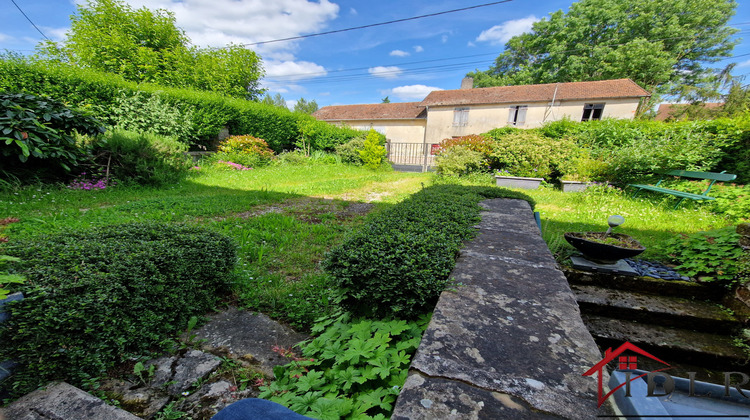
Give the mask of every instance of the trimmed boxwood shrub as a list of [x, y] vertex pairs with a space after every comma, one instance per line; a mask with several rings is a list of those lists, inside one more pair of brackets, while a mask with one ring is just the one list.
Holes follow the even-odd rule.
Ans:
[[449, 283], [449, 275], [464, 241], [471, 239], [477, 233], [473, 226], [478, 222], [480, 209], [478, 202], [488, 198], [506, 197], [523, 199], [533, 203], [531, 198], [521, 193], [494, 187], [472, 187], [453, 185], [437, 185], [422, 190], [404, 201], [375, 216], [341, 245], [331, 250], [323, 262], [324, 269], [333, 276], [340, 290], [342, 305], [354, 313], [365, 316], [407, 318], [413, 319], [432, 310], [440, 294]]
[[185, 327], [191, 316], [205, 314], [228, 289], [228, 277], [236, 261], [235, 246], [228, 237], [196, 227], [150, 223], [133, 223], [81, 231], [71, 231], [15, 243], [7, 247], [3, 252], [22, 259], [24, 265], [19, 271], [29, 279], [20, 289], [26, 295], [24, 300], [7, 305], [11, 318], [0, 326], [0, 360], [13, 359], [21, 364], [17, 371], [0, 386], [16, 395], [23, 394], [51, 380], [65, 380], [79, 385], [88, 378], [98, 376], [116, 364], [158, 348], [166, 340]]

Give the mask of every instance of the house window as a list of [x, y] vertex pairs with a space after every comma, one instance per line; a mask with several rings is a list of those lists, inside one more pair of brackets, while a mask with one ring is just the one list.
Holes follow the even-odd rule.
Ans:
[[528, 106], [525, 105], [521, 106], [513, 106], [509, 107], [508, 125], [519, 126], [524, 126], [525, 122]]
[[468, 126], [468, 121], [469, 107], [463, 107], [461, 108], [454, 108], [454, 117], [453, 126]]
[[584, 107], [582, 119], [581, 121], [597, 120], [601, 119], [604, 107], [605, 104], [585, 104]]

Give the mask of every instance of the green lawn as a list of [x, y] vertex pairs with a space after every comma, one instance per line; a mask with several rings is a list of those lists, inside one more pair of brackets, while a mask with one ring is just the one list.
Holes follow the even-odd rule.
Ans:
[[[284, 165], [246, 171], [225, 170], [203, 167], [178, 184], [160, 188], [123, 186], [93, 191], [71, 190], [58, 186], [29, 187], [15, 191], [0, 192], [0, 218], [15, 217], [22, 221], [9, 225], [5, 232], [11, 240], [58, 231], [65, 228], [82, 228], [143, 220], [194, 223], [228, 235], [238, 243], [240, 258], [235, 290], [241, 303], [300, 327], [309, 326], [316, 316], [331, 309], [331, 282], [318, 265], [326, 250], [341, 242], [348, 232], [362, 222], [366, 210], [377, 211], [436, 181], [434, 174], [376, 172], [353, 166], [312, 164], [303, 166]], [[604, 189], [583, 193], [563, 193], [550, 187], [525, 192], [536, 200], [542, 219], [543, 235], [553, 251], [562, 259], [571, 249], [562, 238], [562, 233], [569, 231], [605, 230], [608, 215], [621, 214], [627, 221], [617, 231], [632, 235], [649, 248], [643, 257], [655, 259], [664, 258], [660, 244], [677, 234], [717, 228], [731, 224], [726, 218], [710, 213], [701, 204], [688, 203], [673, 211], [670, 204], [651, 199], [631, 199], [622, 192]], [[488, 176], [458, 180], [464, 184], [492, 185], [492, 178]], [[372, 208], [359, 204], [353, 207], [351, 203], [372, 203]]]

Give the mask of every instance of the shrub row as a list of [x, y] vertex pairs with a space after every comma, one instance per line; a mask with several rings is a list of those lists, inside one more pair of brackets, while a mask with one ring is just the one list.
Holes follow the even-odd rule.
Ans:
[[11, 318], [0, 326], [0, 360], [13, 359], [21, 364], [17, 372], [1, 385], [16, 395], [21, 395], [50, 380], [66, 380], [79, 385], [88, 378], [96, 377], [115, 364], [157, 348], [186, 325], [191, 316], [205, 314], [228, 288], [228, 278], [236, 259], [235, 247], [229, 238], [201, 228], [150, 223], [135, 223], [41, 237], [9, 245], [3, 252], [22, 259], [24, 265], [19, 271], [29, 279], [20, 289], [26, 296], [25, 300], [7, 305]]
[[472, 238], [476, 231], [473, 227], [479, 220], [479, 201], [487, 198], [508, 197], [532, 200], [523, 194], [493, 187], [469, 187], [454, 185], [437, 185], [422, 190], [404, 201], [375, 216], [341, 245], [331, 250], [323, 262], [324, 269], [333, 276], [341, 291], [343, 305], [352, 312], [369, 317], [394, 317], [408, 319], [432, 310], [440, 294], [449, 282], [448, 278], [464, 241]]
[[553, 139], [571, 138], [580, 146], [589, 150], [594, 158], [601, 162], [597, 174], [600, 178], [625, 183], [644, 178], [656, 171], [678, 169], [725, 172], [738, 174], [737, 183], [750, 183], [750, 112], [739, 117], [699, 121], [669, 122], [609, 119], [581, 123], [564, 120], [550, 123], [539, 129], [542, 134]]
[[[164, 132], [159, 134], [178, 135], [181, 142], [209, 147], [224, 127], [228, 127], [230, 134], [250, 135], [264, 139], [274, 151], [279, 152], [285, 149], [292, 149], [304, 140], [315, 149], [331, 151], [339, 145], [363, 134], [357, 130], [335, 127], [306, 114], [292, 112], [281, 108], [229, 97], [211, 92], [172, 88], [151, 84], [130, 82], [117, 75], [72, 68], [48, 62], [31, 62], [15, 59], [2, 59], [0, 63], [0, 91], [22, 92], [54, 98], [76, 106], [91, 109], [94, 115], [111, 125], [126, 123], [125, 129], [149, 125], [172, 129], [176, 132]], [[188, 129], [173, 126], [169, 120], [176, 115], [189, 121]], [[160, 108], [163, 120], [153, 121], [155, 108]], [[143, 108], [133, 106], [138, 103], [143, 104]]]

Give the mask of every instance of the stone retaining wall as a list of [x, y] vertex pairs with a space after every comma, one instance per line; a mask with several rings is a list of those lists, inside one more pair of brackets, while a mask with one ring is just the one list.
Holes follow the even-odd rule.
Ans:
[[544, 419], [548, 418], [593, 419], [599, 414], [609, 414], [609, 408], [597, 409], [597, 379], [581, 375], [601, 360], [601, 354], [581, 319], [578, 306], [563, 273], [559, 270], [537, 227], [530, 204], [521, 200], [495, 199], [485, 201], [478, 236], [464, 248], [451, 275], [461, 285], [442, 293], [433, 316], [411, 365], [408, 378], [398, 399], [392, 419]]

